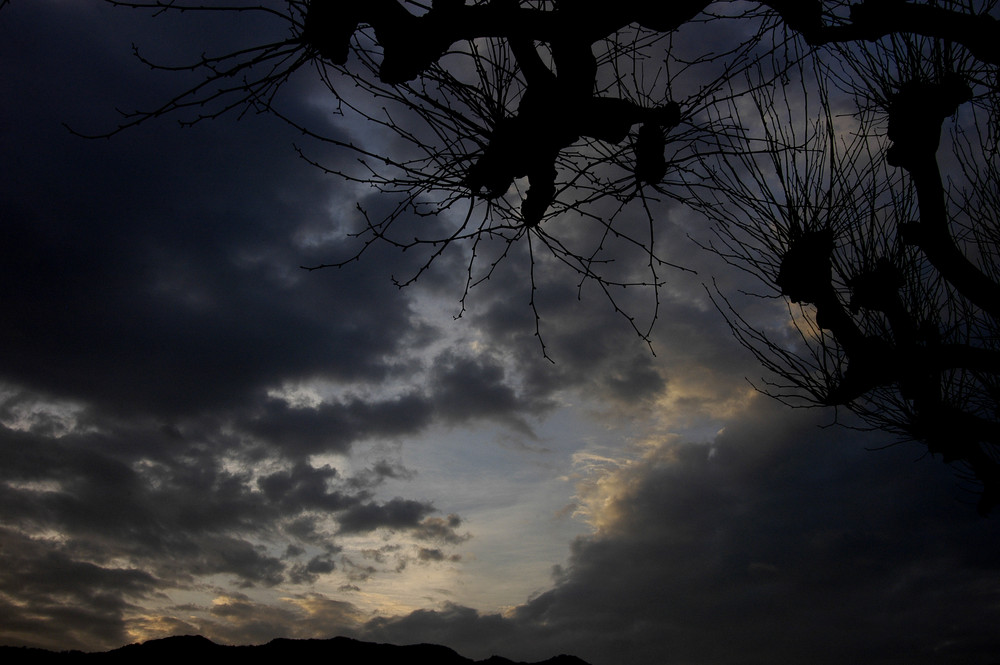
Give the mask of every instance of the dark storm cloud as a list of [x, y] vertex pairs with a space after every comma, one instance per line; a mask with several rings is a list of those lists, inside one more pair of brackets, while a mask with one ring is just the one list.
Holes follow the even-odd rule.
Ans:
[[[502, 654], [506, 658], [517, 657], [515, 653], [524, 645], [535, 640], [536, 636], [529, 630], [522, 630], [512, 621], [498, 614], [482, 614], [473, 609], [451, 603], [438, 610], [417, 610], [403, 617], [391, 618], [377, 618], [368, 622], [361, 634], [363, 638], [378, 641], [391, 641], [399, 644], [424, 642], [448, 645], [467, 657], [482, 658]], [[523, 651], [535, 653], [530, 646]], [[567, 652], [578, 652], [578, 648]]]
[[269, 501], [280, 506], [285, 510], [297, 511], [304, 510], [337, 511], [353, 505], [357, 498], [330, 489], [330, 483], [339, 477], [337, 470], [327, 465], [317, 468], [300, 462], [290, 469], [260, 477], [257, 483]]
[[[495, 420], [531, 437], [531, 428], [526, 418], [541, 414], [553, 407], [551, 399], [534, 399], [520, 392], [512, 383], [512, 376], [499, 361], [488, 356], [463, 355], [453, 351], [445, 351], [431, 360], [426, 377], [419, 379], [419, 387], [397, 396], [386, 398], [346, 397], [340, 401], [323, 403], [317, 406], [293, 406], [279, 398], [262, 398], [257, 406], [247, 406], [238, 412], [236, 426], [246, 434], [291, 458], [299, 458], [320, 453], [346, 453], [356, 441], [374, 438], [392, 438], [420, 433], [435, 423], [459, 425], [482, 420]], [[391, 477], [401, 471], [385, 466], [372, 470], [375, 475]]]
[[351, 486], [362, 487], [370, 487], [380, 485], [387, 479], [410, 480], [417, 475], [402, 464], [383, 459], [376, 462], [372, 467], [364, 469], [352, 476], [348, 481]]
[[[213, 605], [209, 618], [192, 617], [183, 623], [173, 619], [132, 622], [147, 634], [195, 634], [210, 635], [214, 641], [233, 644], [259, 644], [270, 640], [260, 638], [261, 635], [280, 635], [291, 638], [309, 638], [317, 636], [351, 635], [360, 614], [352, 604], [316, 594], [294, 594], [287, 597], [284, 605], [279, 606], [257, 602], [244, 594], [233, 593]], [[183, 611], [189, 608], [176, 608]]]
[[[562, 272], [538, 289], [540, 332], [546, 351], [555, 363], [540, 362], [544, 348], [535, 333], [534, 315], [520, 286], [525, 282], [520, 271], [523, 267], [514, 256], [499, 267], [496, 281], [477, 291], [472, 309], [467, 316], [487, 338], [490, 346], [501, 350], [507, 369], [523, 377], [522, 398], [529, 404], [545, 405], [553, 393], [569, 386], [612, 389], [604, 391], [616, 396], [615, 387], [625, 387], [625, 393], [634, 394], [633, 388], [655, 390], [662, 387], [663, 381], [653, 368], [657, 360], [613, 311], [607, 311], [599, 300], [579, 301], [573, 274]], [[617, 376], [617, 386], [608, 386], [605, 377]], [[510, 288], [496, 288], [499, 283]]]
[[934, 460], [915, 461], [910, 449], [869, 450], [862, 446], [885, 441], [816, 427], [814, 418], [790, 418], [773, 404], [759, 404], [757, 410], [732, 423], [712, 444], [669, 444], [604, 479], [610, 485], [601, 532], [575, 542], [569, 564], [550, 589], [503, 618], [456, 606], [367, 624], [370, 637], [398, 641], [433, 638], [475, 657], [501, 651], [509, 657], [530, 659], [562, 651], [585, 654], [598, 665], [620, 662], [749, 663], [769, 662], [990, 663], [1000, 648], [996, 635], [1000, 532], [951, 495], [963, 489]]
[[[411, 316], [403, 294], [392, 286], [381, 266], [306, 276], [296, 266], [327, 258], [338, 249], [293, 246], [296, 228], [329, 219], [330, 179], [294, 156], [295, 133], [273, 118], [249, 116], [242, 122], [205, 123], [184, 132], [151, 125], [100, 142], [73, 137], [60, 123], [112, 125], [115, 106], [134, 102], [135, 95], [164, 98], [181, 81], [152, 74], [127, 57], [130, 42], [158, 41], [160, 33], [135, 34], [138, 25], [154, 31], [160, 24], [131, 23], [101, 3], [66, 6], [42, 3], [4, 13], [8, 31], [21, 35], [55, 35], [65, 39], [61, 44], [17, 38], [4, 44], [6, 98], [21, 101], [3, 106], [5, 175], [0, 184], [5, 224], [0, 292], [7, 313], [0, 328], [4, 342], [0, 357], [5, 377], [14, 383], [88, 400], [108, 409], [176, 414], [236, 403], [277, 380], [316, 376], [380, 378], [388, 371], [383, 360], [406, 336]], [[107, 81], [92, 87], [82, 82]]]
[[4, 641], [14, 639], [25, 644], [54, 648], [88, 648], [96, 642], [110, 644], [127, 642], [121, 619], [123, 612], [133, 607], [132, 602], [153, 596], [157, 592], [158, 580], [147, 572], [134, 569], [101, 566], [78, 560], [70, 548], [32, 539], [6, 528], [0, 528], [0, 549], [3, 553], [4, 565], [0, 567], [0, 586], [4, 593], [0, 606], [0, 624]]
[[445, 544], [458, 544], [470, 538], [467, 534], [460, 534], [456, 531], [462, 524], [461, 518], [456, 515], [450, 515], [446, 518], [429, 516], [437, 511], [431, 503], [411, 500], [397, 497], [382, 504], [370, 502], [356, 504], [339, 515], [340, 533], [364, 533], [380, 529], [408, 532], [419, 540], [434, 541]]
[[108, 561], [116, 556], [135, 557], [184, 577], [194, 571], [231, 572], [246, 577], [247, 581], [262, 580], [273, 582], [282, 565], [268, 557], [263, 557], [239, 538], [221, 535], [219, 531], [259, 530], [254, 521], [268, 513], [272, 519], [281, 514], [274, 508], [266, 508], [260, 497], [246, 491], [247, 477], [227, 472], [206, 458], [193, 463], [185, 458], [138, 469], [99, 451], [102, 435], [68, 435], [54, 441], [4, 429], [0, 434], [0, 454], [7, 463], [3, 467], [5, 522], [29, 532], [33, 529], [51, 530], [69, 537], [80, 555]]
[[[58, 647], [110, 648], [123, 643], [126, 614], [134, 613], [137, 604], [171, 590], [196, 587], [200, 580], [220, 576], [237, 587], [269, 587], [286, 581], [295, 584], [311, 583], [335, 571], [333, 556], [341, 551], [324, 520], [342, 521], [345, 532], [354, 533], [383, 528], [445, 543], [461, 542], [454, 529], [461, 521], [433, 517], [433, 505], [399, 498], [382, 504], [371, 496], [383, 476], [377, 473], [345, 478], [330, 466], [314, 467], [302, 462], [256, 477], [238, 468], [228, 468], [218, 451], [154, 428], [144, 434], [174, 449], [153, 459], [140, 453], [152, 444], [135, 439], [139, 454], [125, 455], [130, 437], [142, 437], [143, 431], [133, 425], [125, 432], [71, 432], [55, 438], [43, 433], [0, 428], [0, 497], [4, 518], [0, 593], [23, 604], [4, 608], [12, 620], [0, 623], [0, 641]], [[289, 544], [279, 556], [260, 543], [275, 540]]]
[[[656, 396], [684, 388], [665, 358], [687, 357], [699, 375], [719, 370], [729, 391], [752, 367], [703, 298], [697, 278], [669, 273], [652, 356], [598, 290], [585, 285], [579, 301], [576, 275], [539, 270], [541, 334], [556, 364], [542, 361], [522, 245], [472, 297], [467, 318], [482, 336], [482, 354], [448, 350], [429, 360], [420, 351], [441, 337], [388, 275], [413, 275], [422, 260], [377, 246], [345, 270], [304, 273], [296, 267], [349, 257], [358, 247], [329, 239], [330, 228], [357, 228], [356, 191], [336, 191], [336, 183], [294, 156], [296, 133], [268, 116], [206, 123], [181, 132], [168, 118], [100, 142], [73, 137], [60, 124], [101, 131], [117, 120], [112, 109], [160, 103], [187, 80], [158, 76], [129, 57], [133, 40], [159, 56], [225, 46], [212, 30], [193, 29], [188, 15], [136, 22], [137, 12], [112, 10], [104, 4], [31, 1], [6, 6], [0, 18], [0, 69], [5, 101], [0, 106], [0, 202], [5, 240], [0, 244], [0, 416], [10, 427], [0, 428], [0, 641], [63, 648], [111, 648], [128, 641], [126, 618], [162, 591], [199, 589], [207, 576], [243, 587], [308, 582], [342, 572], [354, 592], [386, 566], [452, 561], [448, 548], [468, 539], [458, 515], [438, 516], [431, 500], [377, 499], [375, 488], [387, 478], [408, 478], [406, 468], [383, 460], [351, 477], [309, 456], [349, 452], [358, 441], [423, 433], [435, 424], [464, 425], [484, 419], [530, 434], [529, 419], [552, 407], [555, 393], [574, 386], [607, 406], [649, 406]], [[569, 651], [601, 665], [625, 662], [971, 663], [996, 658], [997, 528], [941, 493], [955, 484], [929, 462], [912, 465], [908, 451], [863, 452], [861, 439], [758, 405], [759, 411], [731, 424], [713, 444], [671, 444], [609, 477], [621, 492], [608, 498], [602, 532], [579, 540], [554, 587], [502, 616], [455, 605], [367, 623], [364, 637], [400, 642], [441, 642], [477, 658], [497, 653], [533, 661]], [[232, 591], [200, 620], [182, 606], [171, 616], [131, 619], [145, 633], [198, 632], [231, 642], [350, 633], [364, 620], [350, 603], [315, 595], [288, 594], [293, 606], [266, 604]], [[272, 395], [311, 378], [371, 387], [307, 408]], [[358, 562], [343, 552], [337, 538], [380, 530], [420, 541], [409, 549], [392, 542]], [[463, 257], [450, 255], [419, 282], [429, 292], [462, 297]], [[305, 102], [313, 77], [294, 80], [284, 108], [324, 128], [330, 120]], [[617, 302], [648, 312], [648, 297], [630, 288]], [[717, 396], [684, 398], [691, 411], [709, 412]], [[254, 30], [245, 25], [220, 33], [234, 44]], [[309, 154], [335, 168], [339, 159], [310, 144]], [[393, 203], [373, 196], [363, 202], [374, 215]]]
[[[516, 289], [485, 294], [469, 315], [493, 347], [501, 350], [507, 370], [520, 378], [519, 395], [523, 403], [545, 405], [558, 391], [573, 387], [609, 407], [648, 410], [665, 394], [670, 395], [675, 384], [682, 388], [693, 379], [707, 384], [706, 399], [714, 402], [747, 388], [742, 376], [760, 374], [752, 356], [735, 344], [720, 314], [712, 306], [697, 275], [671, 272], [661, 298], [659, 317], [651, 337], [652, 351], [597, 289], [585, 287], [579, 299], [575, 277], [564, 270], [538, 290], [541, 334], [553, 362], [538, 362], [542, 349], [535, 334], [533, 313]], [[649, 294], [639, 289], [630, 289], [615, 294], [619, 305], [635, 312], [650, 312]], [[716, 258], [700, 251], [688, 251], [687, 264], [711, 271]], [[516, 283], [516, 274], [501, 273], [501, 281]], [[713, 404], [691, 405], [704, 413], [712, 409]], [[504, 267], [516, 273], [514, 264]]]
[[384, 504], [366, 503], [353, 506], [340, 517], [341, 533], [360, 533], [372, 531], [379, 528], [398, 529], [410, 529], [417, 528], [420, 524], [421, 520], [434, 511], [433, 506], [429, 503], [405, 499], [397, 497]]
[[[113, 537], [134, 534], [134, 547], [156, 549], [189, 535], [211, 532], [219, 528], [252, 525], [265, 509], [275, 512], [276, 507], [266, 508], [260, 497], [248, 492], [249, 477], [243, 472], [226, 470], [210, 449], [193, 445], [183, 446], [163, 437], [159, 429], [72, 433], [56, 439], [4, 428], [0, 430], [0, 458], [5, 462], [1, 476], [10, 483], [42, 483], [40, 490], [6, 489], [12, 495], [9, 506], [22, 506], [24, 513], [9, 511], [10, 519], [43, 520], [68, 533]], [[142, 454], [152, 439], [171, 452], [151, 459]], [[131, 444], [139, 453], [133, 457], [120, 452]], [[170, 534], [173, 529], [184, 535]]]
[[[0, 295], [6, 312], [0, 323], [0, 378], [39, 399], [71, 400], [88, 408], [78, 416], [105, 430], [100, 418], [157, 420], [169, 429], [225, 447], [242, 446], [232, 430], [295, 459], [321, 452], [346, 452], [356, 439], [401, 436], [423, 430], [436, 419], [459, 424], [485, 417], [524, 429], [522, 413], [538, 413], [544, 400], [525, 401], [511, 387], [512, 376], [492, 360], [446, 354], [433, 365], [426, 384], [384, 399], [353, 397], [311, 408], [293, 408], [266, 391], [312, 379], [377, 384], [406, 379], [421, 366], [409, 353], [438, 337], [414, 312], [408, 292], [391, 285], [390, 274], [420, 266], [420, 260], [377, 245], [349, 269], [306, 273], [296, 267], [348, 256], [361, 245], [331, 239], [331, 227], [348, 229], [357, 217], [354, 191], [337, 192], [336, 182], [296, 156], [291, 144], [301, 136], [273, 117], [249, 114], [240, 121], [205, 122], [183, 131], [159, 119], [104, 141], [89, 141], [68, 133], [61, 123], [87, 129], [113, 126], [115, 105], [128, 108], [166, 99], [191, 79], [150, 71], [130, 56], [130, 43], [148, 43], [166, 53], [189, 51], [198, 58], [211, 31], [198, 32], [172, 14], [147, 22], [141, 12], [118, 11], [99, 2], [69, 5], [41, 2], [6, 11], [3, 27], [14, 36], [1, 46], [8, 98], [21, 101], [0, 107], [5, 174], [0, 183], [6, 241], [0, 246]], [[306, 73], [292, 81], [283, 108], [324, 127], [328, 119], [303, 100], [315, 79]], [[255, 24], [243, 21], [238, 30], [222, 30], [223, 41], [251, 40]], [[324, 162], [336, 168], [338, 158], [313, 145]], [[159, 441], [140, 444], [149, 456], [162, 446]], [[56, 43], [26, 36], [39, 34], [59, 37]], [[389, 205], [374, 197], [365, 206]]]
[[283, 400], [266, 399], [259, 409], [247, 409], [247, 420], [243, 427], [250, 434], [272, 445], [289, 457], [306, 456], [318, 453], [347, 452], [354, 441], [375, 437], [390, 437], [420, 432], [432, 422], [434, 404], [425, 396], [412, 393], [384, 400], [369, 400], [353, 398], [340, 402], [322, 404], [316, 407], [293, 407]]
[[[273, 117], [249, 115], [239, 121], [205, 122], [183, 131], [160, 119], [106, 140], [88, 141], [67, 132], [62, 122], [88, 131], [113, 126], [116, 106], [140, 107], [164, 100], [193, 78], [152, 72], [129, 56], [133, 41], [176, 60], [202, 54], [209, 29], [199, 32], [169, 13], [160, 20], [142, 20], [143, 13], [117, 11], [99, 2], [68, 6], [42, 2], [5, 11], [4, 26], [14, 37], [2, 45], [8, 98], [22, 101], [2, 107], [5, 175], [0, 182], [6, 240], [0, 247], [0, 295], [6, 312], [0, 323], [0, 377], [40, 399], [74, 400], [88, 408], [79, 416], [106, 430], [100, 418], [157, 420], [169, 428], [229, 450], [251, 438], [297, 460], [316, 453], [347, 452], [355, 440], [420, 433], [434, 422], [464, 424], [486, 418], [530, 434], [525, 418], [551, 408], [550, 392], [566, 384], [529, 382], [529, 391], [514, 388], [517, 373], [529, 365], [447, 351], [424, 369], [408, 352], [439, 337], [415, 313], [408, 293], [393, 286], [388, 276], [419, 268], [422, 260], [377, 245], [349, 269], [306, 273], [296, 267], [350, 256], [360, 245], [330, 240], [330, 227], [349, 228], [357, 221], [354, 192], [337, 192], [334, 181], [296, 156], [291, 144], [302, 137]], [[376, 384], [408, 378], [422, 368], [427, 371], [419, 386], [390, 398], [349, 397], [312, 408], [294, 408], [266, 391], [315, 378]], [[314, 79], [306, 74], [288, 84], [298, 94], [279, 97], [284, 109], [320, 127], [330, 124], [320, 112], [302, 101]], [[656, 385], [658, 378], [638, 353], [630, 366], [614, 375], [625, 395]], [[223, 42], [251, 41], [255, 23], [222, 30]], [[163, 440], [144, 435], [128, 442], [150, 456], [165, 448]], [[589, 351], [566, 339], [559, 341], [572, 356], [559, 378]], [[423, 282], [444, 291], [449, 272], [435, 267]], [[314, 145], [315, 157], [335, 168], [339, 158]], [[374, 215], [392, 202], [372, 197], [364, 204]], [[520, 353], [538, 354], [529, 337]], [[59, 37], [52, 43], [26, 36], [40, 34]], [[421, 219], [401, 221], [402, 225], [439, 223]], [[516, 323], [531, 312], [522, 304]], [[525, 318], [523, 334], [534, 328]], [[227, 47], [216, 38], [213, 50]]]
[[547, 399], [535, 401], [518, 392], [509, 382], [510, 374], [500, 361], [485, 356], [477, 357], [464, 356], [453, 352], [445, 352], [436, 358], [428, 382], [432, 389], [432, 402], [437, 412], [445, 421], [464, 423], [480, 418], [493, 419], [525, 432], [531, 431], [523, 416], [542, 413], [554, 405]]
[[[29, 432], [0, 428], [0, 476], [7, 484], [0, 486], [8, 524], [43, 525], [80, 538], [122, 539], [116, 546], [137, 554], [172, 553], [177, 557], [185, 548], [197, 549], [192, 541], [228, 529], [262, 533], [286, 519], [292, 532], [317, 535], [308, 521], [311, 513], [338, 515], [345, 532], [368, 531], [376, 528], [417, 529], [422, 533], [448, 536], [461, 520], [453, 516], [439, 522], [425, 520], [434, 510], [432, 504], [397, 498], [382, 504], [372, 499], [371, 490], [381, 482], [382, 475], [369, 473], [345, 478], [331, 466], [314, 467], [301, 461], [254, 479], [247, 471], [227, 469], [215, 449], [175, 445], [171, 455], [152, 460], [140, 454], [131, 459], [118, 453], [132, 436], [141, 437], [142, 431], [67, 434], [55, 439]], [[154, 438], [161, 433], [156, 430], [146, 433]], [[136, 440], [136, 448], [150, 445]]]
[[[9, 606], [0, 640], [56, 646], [118, 647], [130, 603], [160, 590], [190, 588], [218, 575], [241, 587], [310, 582], [335, 572], [336, 536], [382, 528], [447, 545], [462, 542], [455, 520], [435, 517], [430, 501], [376, 499], [374, 489], [386, 479], [411, 477], [402, 465], [385, 459], [352, 476], [309, 461], [311, 454], [348, 453], [357, 441], [419, 434], [435, 422], [466, 423], [481, 417], [515, 423], [512, 411], [524, 407], [494, 363], [456, 357], [430, 369], [415, 356], [440, 336], [419, 318], [409, 292], [396, 289], [389, 275], [418, 269], [420, 259], [376, 246], [348, 269], [308, 273], [297, 268], [347, 257], [360, 248], [336, 232], [358, 226], [357, 199], [371, 211], [390, 204], [363, 190], [337, 190], [337, 182], [297, 157], [293, 145], [303, 137], [273, 117], [253, 113], [180, 130], [174, 118], [158, 119], [103, 141], [75, 137], [62, 124], [84, 132], [104, 132], [120, 120], [115, 109], [153, 108], [198, 78], [152, 71], [130, 55], [133, 42], [151, 59], [172, 64], [286, 35], [286, 26], [242, 15], [161, 15], [112, 8], [103, 2], [67, 3], [41, 0], [7, 6], [0, 21], [0, 69], [5, 101], [0, 107], [0, 211], [4, 233], [0, 256], [0, 482], [5, 538], [22, 544], [1, 549], [2, 593], [32, 599], [21, 617]], [[349, 395], [311, 407], [294, 407], [273, 393], [314, 379], [367, 386], [376, 397]], [[317, 76], [303, 71], [277, 100], [283, 110], [317, 127], [330, 126], [325, 111], [310, 105]], [[49, 569], [66, 586], [65, 593], [25, 585]], [[309, 155], [335, 168], [340, 160], [318, 144], [308, 144]], [[416, 371], [447, 382], [443, 390], [411, 377]], [[91, 583], [91, 593], [67, 580], [64, 569]], [[261, 617], [260, 626], [287, 615]]]

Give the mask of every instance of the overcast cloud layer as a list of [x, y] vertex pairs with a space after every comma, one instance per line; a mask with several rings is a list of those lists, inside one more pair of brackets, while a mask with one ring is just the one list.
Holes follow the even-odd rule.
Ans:
[[[907, 445], [872, 451], [893, 441], [843, 428], [820, 428], [833, 414], [789, 410], [754, 394], [742, 377], [760, 374], [703, 294], [707, 274], [734, 281], [684, 237], [696, 224], [676, 211], [664, 212], [665, 255], [700, 271], [676, 274], [664, 296], [652, 354], [596, 291], [578, 300], [574, 276], [548, 278], [538, 299], [550, 362], [542, 357], [518, 255], [470, 298], [467, 316], [453, 322], [464, 280], [461, 264], [445, 261], [411, 289], [399, 290], [389, 277], [419, 269], [419, 258], [377, 246], [346, 269], [308, 273], [297, 268], [347, 256], [356, 248], [341, 232], [357, 222], [355, 204], [387, 205], [363, 189], [347, 187], [295, 156], [301, 136], [271, 116], [228, 117], [182, 130], [168, 117], [104, 140], [82, 140], [63, 126], [97, 132], [117, 123], [115, 109], [151, 105], [177, 91], [185, 79], [149, 71], [130, 54], [133, 42], [163, 56], [233, 43], [263, 25], [246, 17], [230, 24], [112, 9], [95, 0], [16, 0], [0, 12], [0, 304], [0, 644], [95, 650], [167, 634], [200, 633], [222, 642], [257, 643], [276, 637], [353, 636], [381, 641], [443, 643], [472, 658], [542, 659], [565, 651], [595, 663], [993, 663], [1000, 658], [1000, 528], [976, 515], [973, 495], [949, 469]], [[328, 127], [322, 91], [306, 71], [284, 90], [284, 109]], [[312, 155], [334, 165], [345, 157], [308, 144]], [[332, 127], [363, 136], [366, 128]]]

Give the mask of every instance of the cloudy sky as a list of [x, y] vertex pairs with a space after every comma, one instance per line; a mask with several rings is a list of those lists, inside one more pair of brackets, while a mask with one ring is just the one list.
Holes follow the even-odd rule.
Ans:
[[[342, 259], [356, 251], [357, 203], [388, 205], [364, 186], [349, 186], [298, 158], [296, 145], [330, 166], [352, 159], [266, 115], [229, 116], [182, 130], [175, 117], [154, 120], [108, 139], [84, 140], [65, 128], [101, 133], [120, 121], [116, 109], [148, 108], [176, 93], [190, 78], [152, 71], [133, 56], [132, 44], [166, 60], [260, 39], [254, 31], [276, 28], [245, 17], [209, 20], [112, 8], [94, 0], [15, 0], [0, 12], [0, 551], [0, 644], [99, 650], [166, 635], [199, 633], [224, 644], [341, 635], [399, 643], [438, 642], [476, 659], [496, 654], [529, 661], [569, 652], [594, 663], [991, 663], [1000, 657], [1000, 531], [996, 518], [980, 519], [967, 486], [939, 461], [883, 435], [830, 426], [831, 412], [789, 409], [755, 393], [746, 380], [762, 376], [753, 358], [735, 342], [702, 286], [713, 277], [735, 293], [739, 278], [687, 238], [704, 230], [690, 213], [665, 206], [659, 238], [665, 257], [698, 271], [668, 273], [651, 352], [595, 288], [578, 299], [574, 274], [541, 272], [537, 302], [549, 362], [537, 342], [525, 253], [517, 248], [492, 279], [473, 290], [458, 320], [466, 273], [460, 258], [443, 260], [412, 287], [399, 290], [391, 278], [420, 268], [420, 258], [379, 245], [345, 269], [305, 272], [298, 266]], [[332, 131], [379, 142], [368, 127], [337, 127], [328, 94], [308, 67], [282, 90], [283, 110]], [[778, 305], [754, 311], [763, 325], [786, 326]]]

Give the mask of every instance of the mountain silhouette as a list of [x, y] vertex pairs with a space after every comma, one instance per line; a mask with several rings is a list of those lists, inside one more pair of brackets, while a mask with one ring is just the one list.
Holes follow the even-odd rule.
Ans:
[[523, 663], [496, 656], [480, 661], [475, 661], [464, 657], [448, 647], [433, 644], [397, 645], [366, 642], [344, 637], [298, 640], [279, 638], [262, 645], [248, 646], [231, 646], [219, 645], [202, 636], [175, 636], [124, 646], [107, 652], [89, 653], [78, 651], [56, 652], [37, 648], [0, 646], [0, 661], [8, 665], [17, 665], [21, 663], [55, 663], [59, 665], [152, 662], [177, 662], [183, 659], [211, 659], [212, 665], [263, 660], [269, 663], [318, 661], [345, 665], [589, 665], [575, 656], [561, 655], [533, 664]]

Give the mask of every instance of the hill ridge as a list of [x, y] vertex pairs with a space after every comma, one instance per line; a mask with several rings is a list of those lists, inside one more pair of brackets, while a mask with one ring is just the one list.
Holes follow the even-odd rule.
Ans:
[[271, 658], [333, 658], [341, 665], [367, 665], [373, 661], [393, 665], [590, 665], [576, 656], [562, 654], [534, 663], [513, 660], [497, 655], [478, 661], [467, 658], [447, 646], [429, 643], [419, 643], [402, 645], [364, 641], [344, 636], [328, 638], [275, 638], [260, 645], [221, 645], [201, 635], [177, 635], [129, 644], [105, 652], [54, 651], [30, 647], [0, 646], [0, 660], [8, 665], [23, 663], [56, 663], [70, 665], [80, 662], [93, 663], [115, 663], [157, 656], [176, 658], [210, 653], [215, 660], [244, 659], [255, 653]]

